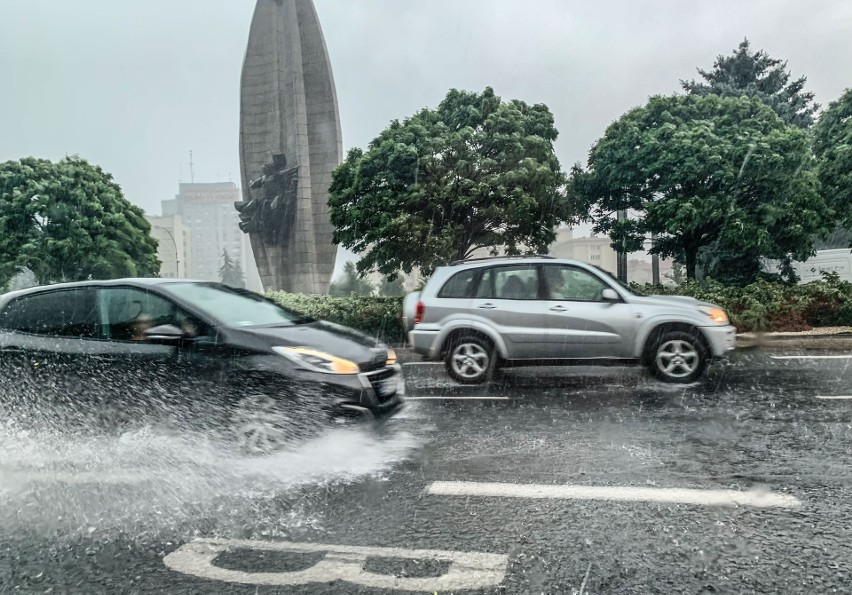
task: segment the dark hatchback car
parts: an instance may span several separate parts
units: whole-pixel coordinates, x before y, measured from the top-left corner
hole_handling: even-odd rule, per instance
[[[159,279],[130,279],[100,282],[94,281],[40,287],[8,293],[0,297],[0,407],[26,406],[30,417],[39,418],[60,412],[62,425],[88,418],[93,412],[106,422],[128,422],[174,412],[181,421],[222,424],[245,451],[269,451],[281,446],[305,427],[333,417],[382,417],[396,412],[402,404],[403,381],[395,353],[385,345],[352,329],[296,314],[255,293],[208,282]]]

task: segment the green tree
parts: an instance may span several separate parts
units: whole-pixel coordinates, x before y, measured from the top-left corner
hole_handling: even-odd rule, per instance
[[[369,281],[363,278],[352,261],[347,261],[344,267],[344,275],[342,279],[331,284],[328,294],[334,297],[363,296],[368,296],[373,295],[375,289]]]
[[[403,121],[393,121],[365,150],[353,149],[333,174],[329,203],[335,241],[362,255],[357,268],[362,272],[376,269],[385,276],[419,267],[426,275],[449,260],[465,258],[478,248],[515,254],[523,252],[545,253],[554,238],[554,227],[569,216],[563,192],[564,178],[552,145],[557,136],[552,114],[545,105],[529,105],[519,100],[503,101],[488,87],[480,94],[452,89],[436,109],[424,109]]]
[[[813,124],[815,114],[820,106],[814,102],[814,93],[803,91],[807,79],[804,76],[791,81],[791,73],[786,70],[787,62],[771,58],[762,50],[752,53],[750,49],[750,42],[746,38],[730,56],[718,56],[711,71],[697,69],[704,82],[688,81],[681,81],[682,88],[690,94],[703,95],[716,95],[724,97],[755,97],[773,109],[785,123],[806,129]]]
[[[394,276],[389,278],[384,276],[382,279],[378,291],[378,295],[386,297],[401,297],[405,295],[405,291],[403,283],[403,278],[401,274],[398,273]]]
[[[223,249],[222,262],[218,272],[221,283],[227,286],[237,288],[245,288],[245,277],[238,261],[230,257],[226,249]]]
[[[107,172],[74,155],[55,163],[43,159],[29,158],[0,164],[0,286],[4,284],[19,271],[29,269],[40,283],[135,276],[155,276],[159,270],[156,240],[150,237],[150,226],[141,210],[125,199],[120,188]]]
[[[818,172],[823,195],[836,214],[838,224],[848,230],[852,229],[852,89],[848,89],[837,101],[832,102],[822,114],[814,128],[814,150],[818,160]],[[839,229],[838,235],[843,234],[847,237],[852,248],[852,235]]]
[[[795,276],[789,261],[805,259],[813,253],[812,238],[824,232],[830,224],[829,212],[817,189],[809,138],[802,130],[785,124],[774,112],[756,99],[689,95],[651,98],[646,106],[633,109],[613,123],[590,151],[588,170],[574,169],[572,188],[599,232],[609,233],[615,247],[623,243],[629,251],[641,250],[644,238],[654,232],[658,238],[651,251],[685,264],[688,278],[695,278],[699,252],[717,242],[736,252],[741,259],[759,262],[761,257],[781,260],[786,277]],[[630,209],[636,216],[624,221],[615,221],[615,212]]]

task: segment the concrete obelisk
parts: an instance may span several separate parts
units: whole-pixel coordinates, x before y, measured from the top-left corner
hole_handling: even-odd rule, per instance
[[[321,294],[328,292],[337,249],[333,243],[327,203],[332,171],[342,160],[342,140],[334,80],[325,42],[312,0],[258,0],[252,22],[242,74],[241,99],[240,148],[243,201],[239,206],[243,230],[249,234],[262,282],[266,289]]]

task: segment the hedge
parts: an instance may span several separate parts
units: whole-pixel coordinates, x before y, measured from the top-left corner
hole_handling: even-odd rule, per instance
[[[402,297],[334,297],[287,293],[281,291],[266,293],[268,297],[285,307],[305,315],[347,326],[376,337],[392,345],[403,345],[406,339],[402,321]]]
[[[701,284],[691,281],[677,287],[631,284],[631,289],[642,295],[685,295],[716,304],[725,309],[739,332],[771,331],[800,331],[822,326],[852,326],[852,283],[841,281],[835,273],[821,280],[801,285],[790,285],[762,280],[745,287],[729,287],[712,281]],[[312,317],[338,323],[361,331],[393,345],[405,344],[405,332],[402,325],[402,298],[378,297],[355,297],[338,298],[278,292],[269,292],[268,296],[285,307]]]
[[[761,280],[744,287],[727,286],[711,281],[701,284],[691,281],[676,287],[631,284],[631,289],[641,294],[684,295],[716,304],[725,309],[739,332],[791,332],[808,330],[813,327],[832,326],[852,326],[852,283],[841,281],[836,274],[826,274],[823,280],[799,285],[791,285],[765,280]]]

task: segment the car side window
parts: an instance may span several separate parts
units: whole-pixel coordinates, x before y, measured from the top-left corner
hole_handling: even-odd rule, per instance
[[[500,267],[489,269],[484,273],[475,297],[482,298],[525,300],[533,300],[538,299],[538,270],[536,266],[516,266],[511,267]]]
[[[174,303],[160,296],[139,288],[123,287],[110,287],[100,289],[98,300],[100,308],[101,325],[103,332],[103,338],[116,341],[143,341],[145,330],[162,325],[173,325],[181,327],[187,317],[179,312]]]
[[[475,269],[470,269],[454,274],[443,286],[438,295],[439,298],[453,298],[458,299],[471,298],[475,282],[478,271]]]
[[[97,308],[94,288],[78,288],[43,292],[22,296],[11,301],[0,313],[0,329],[31,334],[75,338],[96,338],[99,334]]]
[[[559,266],[547,265],[543,269],[546,298],[552,300],[585,301],[603,301],[602,292],[609,286],[595,275],[587,271],[572,266]]]

